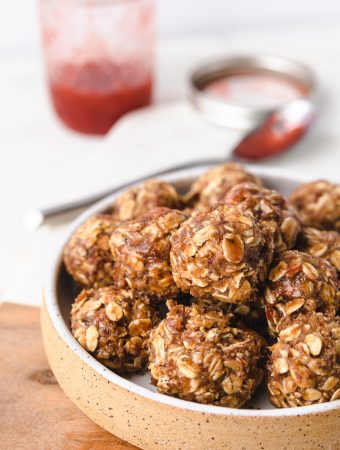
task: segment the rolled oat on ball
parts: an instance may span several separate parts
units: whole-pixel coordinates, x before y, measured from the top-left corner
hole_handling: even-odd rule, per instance
[[[315,228],[308,227],[304,227],[299,236],[297,247],[302,251],[314,256],[320,257],[328,261],[337,271],[339,277],[340,271],[340,234],[335,231],[329,231],[319,230]]]
[[[278,252],[289,249],[294,247],[298,234],[301,229],[300,221],[293,207],[279,192],[261,187],[253,183],[241,183],[232,188],[221,201],[226,204],[233,206],[237,206],[244,211],[249,210],[253,213],[254,217],[274,232],[274,241],[275,251]]]
[[[118,197],[113,206],[113,216],[119,220],[123,221],[136,219],[145,213],[156,207],[167,207],[173,209],[179,209],[182,205],[180,197],[174,187],[166,182],[154,179],[150,179],[139,186],[132,187]]]
[[[240,407],[250,398],[263,377],[263,359],[266,347],[264,339],[253,331],[237,328],[230,326],[230,316],[224,314],[222,310],[211,306],[206,308],[195,304],[186,307],[172,302],[167,302],[170,311],[167,316],[151,333],[149,342],[151,375],[153,384],[157,386],[159,392],[178,397],[185,400],[236,408]]]
[[[274,260],[264,292],[264,303],[270,332],[275,335],[280,321],[288,316],[294,317],[300,313],[306,313],[310,311],[318,311],[334,315],[339,307],[339,285],[335,269],[324,259],[294,250],[290,250],[282,253]]]
[[[111,236],[110,242],[111,252],[115,261],[114,272],[115,283],[120,287],[126,286],[133,290],[161,298],[168,298],[180,292],[174,281],[170,264],[170,236],[187,217],[183,212],[166,208],[156,208],[134,220],[123,223],[115,229]]]
[[[237,184],[244,182],[249,182],[254,183],[259,186],[263,186],[260,179],[254,175],[248,172],[241,166],[235,163],[226,163],[215,167],[200,176],[193,184],[191,188],[185,197],[186,201],[190,204],[194,204],[196,209],[201,210],[215,204],[225,197],[229,190]]]
[[[218,301],[209,297],[205,298],[191,298],[191,304],[196,304],[204,308],[211,307],[219,308],[226,314],[232,315],[234,324],[246,326],[248,328],[257,332],[262,335],[267,334],[267,323],[263,307],[262,306],[256,295],[250,299],[250,301],[244,304],[235,304]]]
[[[291,194],[290,199],[294,206],[295,206],[304,225],[317,228],[323,230],[333,230],[340,231],[340,185],[334,184],[325,180],[320,180],[301,185]]]
[[[217,300],[238,304],[247,303],[260,283],[266,279],[267,269],[272,260],[273,252],[273,235],[255,219],[250,211],[243,212],[239,208],[221,205],[214,208],[194,214],[186,221],[171,235],[171,252],[170,257],[174,280],[179,288],[195,297],[211,297]]]
[[[151,329],[160,322],[159,314],[148,297],[113,287],[103,287],[105,288],[83,290],[73,304],[71,312],[71,331],[80,344],[102,363],[118,372],[136,372],[143,371],[146,367],[148,356],[147,342]]]
[[[109,245],[109,240],[118,223],[110,214],[96,214],[88,219],[85,223],[78,227],[69,240],[64,249],[63,254],[63,260],[67,270],[74,279],[84,286],[91,287],[91,286],[98,287],[113,284],[113,270],[114,262]]]
[[[277,343],[270,347],[271,355],[268,365],[268,386],[271,402],[278,407],[289,407],[302,406],[321,403],[340,399],[340,317],[333,318],[321,313],[310,312],[306,314],[299,314],[293,321],[285,319],[281,324]]]

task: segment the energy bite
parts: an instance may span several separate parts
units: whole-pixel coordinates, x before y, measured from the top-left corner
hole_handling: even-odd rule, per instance
[[[300,222],[294,209],[290,203],[277,191],[264,188],[252,183],[241,183],[232,188],[221,201],[226,204],[233,206],[237,206],[244,211],[249,210],[253,213],[254,217],[274,232],[274,241],[275,251],[278,252],[293,248],[296,242],[297,236],[301,229]]]
[[[196,304],[186,307],[171,301],[166,303],[169,309],[167,316],[151,333],[149,342],[151,375],[153,384],[157,386],[159,392],[178,397],[182,399],[208,404],[212,404],[236,408],[241,407],[251,396],[263,377],[263,357],[266,346],[264,339],[255,332],[243,329],[234,328],[229,325],[231,317],[218,308],[210,307],[204,308]]]
[[[143,183],[142,185],[134,187],[123,193],[117,198],[113,207],[113,214],[118,220],[123,221],[136,219],[136,218],[156,207],[167,207],[173,209],[180,209],[182,203],[180,197],[174,187],[167,183],[166,182],[154,179],[150,179]]]
[[[264,302],[269,329],[274,335],[277,331],[277,327],[282,319],[289,316],[293,319],[298,313],[306,313],[310,311],[319,311],[333,315],[336,313],[339,305],[339,286],[335,269],[324,259],[294,250],[290,250],[282,253],[275,259],[271,270],[268,279],[264,294]]]
[[[232,323],[245,325],[248,328],[256,331],[261,334],[266,334],[267,330],[267,324],[263,308],[258,300],[256,295],[247,303],[238,305],[219,301],[209,298],[191,298],[191,304],[196,304],[202,306],[203,308],[214,307],[221,309],[226,314],[232,315],[234,319],[233,319]]]
[[[340,185],[334,184],[324,180],[319,180],[317,181],[301,185],[291,194],[290,199],[294,206],[295,206],[304,225],[320,229],[340,231]]]
[[[143,371],[146,367],[148,356],[147,342],[151,329],[159,323],[159,314],[153,306],[149,298],[144,295],[139,295],[127,290],[117,289],[113,287],[105,287],[96,289],[83,290],[73,304],[71,312],[71,330],[73,335],[83,347],[102,363],[118,372],[134,372]]]
[[[320,313],[311,312],[298,315],[293,321],[287,320],[281,323],[278,342],[271,347],[271,355],[268,365],[268,386],[271,402],[278,407],[294,407],[326,402],[340,399],[340,318],[329,317]]]
[[[260,179],[254,175],[249,173],[241,166],[235,163],[225,163],[213,168],[202,175],[194,182],[190,190],[185,197],[186,201],[190,204],[195,204],[195,209],[203,209],[212,205],[213,205],[223,199],[229,190],[237,184],[244,182],[250,182],[262,187],[262,183]]]
[[[113,279],[112,275],[114,262],[109,245],[109,240],[118,223],[110,214],[97,214],[91,217],[74,232],[64,249],[63,256],[63,260],[67,270],[74,279],[74,280],[87,287],[98,287],[113,284]]]
[[[326,259],[337,271],[339,277],[340,271],[340,234],[335,231],[329,231],[319,230],[315,228],[308,227],[304,227],[299,236],[297,247],[308,254]]]
[[[115,283],[120,287],[127,286],[132,289],[153,296],[164,298],[178,294],[179,290],[174,281],[170,264],[170,236],[187,217],[183,212],[166,208],[156,208],[137,219],[123,223],[115,229],[111,236],[110,245],[112,254],[115,261],[114,272]]]
[[[266,277],[268,267],[272,261],[273,251],[273,235],[255,219],[250,211],[244,212],[237,208],[224,205],[220,205],[215,208],[195,213],[174,232],[171,237],[171,253],[170,257],[174,279],[179,288],[195,297],[211,297],[217,300],[238,304],[246,303],[251,297],[259,282],[263,282]]]

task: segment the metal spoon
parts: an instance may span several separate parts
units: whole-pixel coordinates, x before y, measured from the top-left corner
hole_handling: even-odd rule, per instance
[[[134,180],[90,196],[65,203],[41,209],[37,209],[30,212],[25,219],[25,227],[31,229],[35,229],[44,223],[46,219],[80,208],[88,206],[96,202],[109,195],[151,178],[162,176],[180,170],[202,166],[218,164],[232,160],[257,160],[266,159],[272,157],[288,150],[300,140],[305,134],[309,128],[315,116],[315,108],[311,101],[299,99],[292,102],[280,109],[268,114],[264,121],[244,136],[239,143],[233,150],[231,157],[224,159],[207,159],[188,162],[171,167],[167,169],[155,172]]]

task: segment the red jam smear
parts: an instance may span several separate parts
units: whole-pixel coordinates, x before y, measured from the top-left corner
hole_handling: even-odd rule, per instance
[[[69,127],[79,132],[104,135],[120,117],[126,113],[135,109],[149,105],[152,99],[152,81],[151,76],[139,73],[138,68],[131,66],[119,66],[107,61],[100,62],[89,62],[83,65],[67,64],[59,68],[50,78],[50,87],[53,104],[56,111],[61,120]]]
[[[305,124],[293,125],[289,125],[282,123],[279,114],[273,114],[262,126],[261,128],[249,133],[233,151],[234,156],[242,159],[255,160],[269,158],[279,154],[287,150],[300,140],[307,131],[309,127]]]

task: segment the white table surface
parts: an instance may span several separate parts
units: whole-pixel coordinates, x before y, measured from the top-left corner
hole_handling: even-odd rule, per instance
[[[340,40],[340,22],[315,25],[297,24],[288,28],[234,30],[222,36],[199,36],[167,39],[159,42],[156,68],[157,80],[155,99],[158,107],[129,115],[120,121],[106,138],[91,138],[70,132],[60,125],[51,111],[44,85],[41,63],[38,55],[3,56],[0,63],[0,172],[1,203],[0,214],[1,231],[0,236],[0,300],[36,305],[40,304],[43,281],[51,259],[51,255],[63,236],[72,214],[54,220],[34,232],[24,230],[24,216],[32,207],[49,205],[107,188],[157,169],[179,162],[207,156],[224,156],[238,138],[237,134],[205,124],[191,109],[185,100],[187,92],[187,76],[193,66],[209,57],[239,53],[272,53],[290,57],[311,65],[317,73],[320,84],[320,117],[314,129],[292,152],[265,163],[266,165],[296,170],[318,177],[329,177],[339,182],[340,152],[340,52],[337,45]]]

